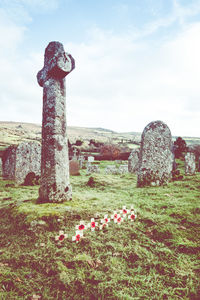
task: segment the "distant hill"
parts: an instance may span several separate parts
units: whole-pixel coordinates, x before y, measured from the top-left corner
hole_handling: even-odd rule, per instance
[[[71,143],[73,143],[78,139],[82,140],[86,144],[92,139],[96,141],[107,143],[110,142],[120,144],[127,144],[135,142],[139,144],[141,137],[141,133],[135,132],[123,132],[119,133],[111,130],[97,127],[97,128],[78,127],[72,126],[68,126],[68,136]],[[10,122],[0,121],[0,149],[3,149],[12,144],[18,144],[23,141],[31,140],[35,140],[40,141],[41,139],[41,125],[32,123]],[[188,137],[183,137],[186,141],[188,145],[196,144],[200,144],[200,138]]]
[[[37,124],[30,123],[12,122],[8,122],[0,121],[0,150],[12,144],[18,144],[23,141],[31,140],[35,140],[40,141],[41,139],[41,125]],[[92,128],[82,127],[68,126],[68,136],[71,143],[73,143],[79,139],[85,142],[89,142],[92,138],[96,141],[102,142],[106,143],[111,141],[116,142],[124,142],[130,140],[138,142],[140,141],[141,135],[140,133],[118,133],[108,129],[100,128]]]

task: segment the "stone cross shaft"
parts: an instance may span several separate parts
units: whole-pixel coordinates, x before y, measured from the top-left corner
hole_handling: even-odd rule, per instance
[[[43,69],[37,73],[37,79],[40,86],[43,87],[43,109],[42,132],[42,142],[41,165],[41,179],[39,193],[39,202],[63,202],[72,198],[72,193],[69,178],[69,165],[66,124],[66,111],[65,88],[65,76],[69,74],[75,67],[75,62],[73,58],[70,54],[65,53],[63,45],[58,42],[50,42],[45,50],[44,65]]]

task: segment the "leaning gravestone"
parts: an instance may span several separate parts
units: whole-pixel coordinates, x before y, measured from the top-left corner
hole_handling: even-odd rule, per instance
[[[171,149],[172,143],[172,139],[170,130],[167,125],[160,121],[155,121],[148,124],[145,128],[142,134],[141,141],[141,146],[139,156],[139,165],[137,183],[137,187],[150,186],[159,186],[164,184],[168,182],[172,177],[172,173],[173,157]]]
[[[42,144],[41,167],[41,184],[39,192],[39,202],[62,202],[66,200],[70,200],[72,197],[72,192],[69,180],[69,165],[66,124],[66,111],[65,88],[65,76],[69,74],[75,67],[75,62],[73,58],[70,54],[65,53],[63,45],[58,42],[51,42],[45,50],[44,66],[42,70],[38,72],[37,79],[40,86],[43,87],[43,110],[42,133]]]
[[[196,168],[195,159],[195,154],[190,152],[188,152],[185,156],[185,175],[194,175],[195,173]]]
[[[6,179],[15,180],[17,184],[23,184],[28,174],[33,173],[36,175],[34,176],[40,176],[41,162],[41,145],[37,142],[23,142],[17,146],[15,145],[9,146],[5,151],[2,158],[2,174],[4,179]]]
[[[139,163],[139,155],[140,149],[136,149],[132,150],[132,151],[128,159],[128,171],[131,173],[136,173],[138,171]]]

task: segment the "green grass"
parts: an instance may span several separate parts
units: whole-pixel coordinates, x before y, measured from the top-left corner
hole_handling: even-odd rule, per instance
[[[131,174],[123,175],[104,175],[102,167],[112,162],[101,162],[100,167],[102,173],[93,175],[96,185],[92,188],[87,185],[90,176],[86,176],[86,170],[81,170],[81,176],[70,177],[73,189],[73,201],[61,204],[36,204],[38,193],[38,187],[20,187],[11,182],[0,180],[0,218],[1,222],[0,233],[0,299],[31,299],[34,294],[41,296],[41,299],[167,299],[189,299],[196,300],[200,298],[200,285],[199,281],[200,267],[199,263],[200,249],[200,208],[199,204],[200,194],[200,173],[193,176],[184,177],[182,181],[172,182],[167,186],[146,188],[136,188],[136,176]],[[116,209],[120,209],[125,205],[129,207],[134,204],[138,217],[135,222],[124,222],[119,226],[111,222],[105,231],[88,232],[80,243],[72,243],[71,238],[75,231],[75,226],[81,220],[89,221],[95,215],[98,222],[106,214],[110,215]],[[70,236],[60,245],[56,244],[55,238],[59,230],[63,230]],[[179,166],[183,169],[183,163],[179,161]]]

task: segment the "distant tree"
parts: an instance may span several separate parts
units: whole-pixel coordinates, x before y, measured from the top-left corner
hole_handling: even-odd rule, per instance
[[[77,146],[81,146],[83,143],[84,142],[80,140],[76,140],[75,146],[76,145]]]
[[[121,151],[121,149],[117,146],[113,144],[106,144],[102,146],[100,152],[101,155],[109,156],[110,158],[110,159],[114,160],[117,159]]]
[[[95,140],[94,139],[90,139],[89,144],[89,146],[95,145]]]
[[[175,158],[183,158],[185,153],[187,152],[187,145],[185,141],[185,140],[180,137],[178,137],[174,143],[174,150]]]
[[[105,144],[101,142],[97,142],[93,139],[90,139],[89,144],[89,146],[93,146],[97,148],[102,146]]]
[[[68,148],[71,148],[72,144],[70,142],[68,138]]]

